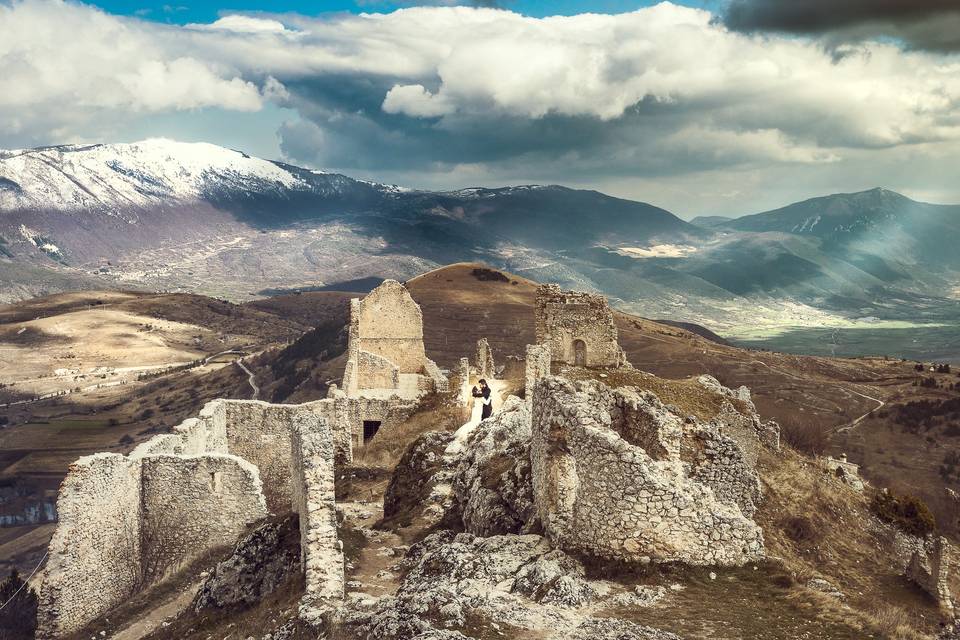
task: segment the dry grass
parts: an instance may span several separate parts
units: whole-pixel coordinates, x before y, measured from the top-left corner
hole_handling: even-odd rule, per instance
[[[913,625],[912,616],[908,615],[903,609],[893,606],[884,606],[866,614],[866,618],[874,629],[884,638],[892,640],[927,640],[929,635],[918,632]]]
[[[598,380],[613,388],[624,387],[635,387],[641,390],[653,392],[664,404],[677,406],[683,414],[694,415],[706,422],[716,416],[725,402],[731,402],[738,411],[746,412],[747,408],[742,401],[721,396],[706,389],[693,379],[677,380],[664,379],[636,369],[600,369],[563,366],[555,372],[571,380]]]
[[[816,415],[799,416],[795,415],[782,417],[779,423],[781,428],[781,441],[789,445],[798,451],[810,456],[821,456],[828,450],[834,429],[829,422]]]
[[[377,433],[355,456],[354,465],[392,469],[400,459],[407,447],[419,436],[430,431],[455,431],[469,419],[465,408],[460,404],[455,391],[447,394],[431,394],[423,398],[413,414],[407,420],[395,425],[388,425],[380,429]],[[459,385],[451,383],[451,388],[459,391]]]
[[[932,632],[940,615],[935,603],[902,576],[902,559],[895,553],[892,528],[879,523],[869,511],[869,496],[858,493],[810,460],[785,447],[779,455],[764,450],[758,465],[764,485],[764,500],[755,518],[763,528],[768,554],[781,559],[785,567],[801,585],[813,578],[825,578],[847,596],[842,603],[827,595],[807,589],[799,597],[811,602],[820,602],[822,616],[845,622],[886,638],[919,638]],[[882,613],[875,608],[878,602],[885,603]],[[898,622],[892,628],[889,621],[895,618]],[[893,628],[899,635],[888,635]]]

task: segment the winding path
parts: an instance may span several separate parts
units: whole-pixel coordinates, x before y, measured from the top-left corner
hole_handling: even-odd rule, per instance
[[[849,392],[867,399],[878,403],[878,406],[875,407],[854,420],[837,428],[836,431],[838,433],[851,431],[870,415],[886,405],[885,401],[853,390],[848,388],[844,389]]]
[[[253,391],[251,399],[254,400],[258,400],[260,390],[255,381],[255,374],[243,363],[242,358],[235,361],[235,362],[248,376],[248,382]]]

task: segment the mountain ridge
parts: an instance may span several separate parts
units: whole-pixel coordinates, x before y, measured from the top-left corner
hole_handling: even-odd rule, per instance
[[[34,295],[77,289],[129,288],[197,293],[239,300],[269,292],[333,286],[337,283],[389,277],[402,280],[443,264],[478,261],[565,287],[603,292],[623,308],[643,315],[699,324],[729,339],[749,330],[778,334],[785,327],[868,327],[858,318],[877,318],[884,322],[956,325],[960,300],[960,225],[952,221],[960,206],[919,203],[885,189],[820,197],[708,227],[694,225],[655,205],[558,185],[481,186],[443,191],[408,189],[262,159],[208,144],[155,140],[121,145],[78,145],[0,154],[0,300],[11,301]],[[867,221],[842,232],[820,220]]]

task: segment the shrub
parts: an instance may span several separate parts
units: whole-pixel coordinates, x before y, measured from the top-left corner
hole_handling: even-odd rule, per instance
[[[506,282],[510,282],[510,280],[507,276],[500,272],[489,268],[474,268],[471,272],[472,276],[481,281]]]
[[[799,452],[812,456],[823,455],[827,448],[833,427],[810,416],[802,417],[786,416],[780,421],[781,433],[781,440]]]
[[[0,604],[7,603],[5,607],[0,611],[0,637],[4,640],[34,639],[38,601],[36,592],[25,585],[15,568],[6,580],[0,583]]]
[[[935,528],[935,519],[927,505],[918,497],[908,494],[896,494],[892,491],[876,494],[871,503],[871,510],[880,520],[893,524],[907,533],[918,536],[923,536],[933,532]]]

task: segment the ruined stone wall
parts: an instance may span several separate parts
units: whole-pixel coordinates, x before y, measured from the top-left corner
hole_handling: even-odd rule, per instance
[[[380,356],[394,363],[402,373],[417,373],[422,370],[425,354],[423,340],[423,322],[420,308],[403,285],[393,280],[386,280],[357,304],[357,336],[359,340],[358,348]],[[361,379],[361,388],[367,387]]]
[[[80,458],[71,465],[61,486],[57,505],[59,520],[48,549],[47,576],[40,588],[37,637],[42,639],[60,637],[75,631],[128,597],[140,584],[139,560],[140,554],[140,466],[120,454],[102,453]]]
[[[495,373],[495,366],[491,348],[486,338],[482,338],[477,341],[476,354],[476,365],[479,378],[492,379]]]
[[[289,472],[290,438],[293,425],[301,421],[319,420],[318,414],[308,407],[300,405],[284,405],[248,400],[219,400],[214,410],[213,431],[224,430],[228,453],[241,457],[258,467],[268,507],[273,513],[281,513],[290,509],[290,477]]]
[[[548,346],[539,344],[526,346],[525,372],[525,399],[528,405],[532,405],[533,391],[538,380],[550,375],[551,371],[551,354]]]
[[[748,453],[733,439],[721,433],[719,429],[696,423],[687,425],[682,443],[681,457],[689,466],[689,475],[691,479],[712,489],[717,499],[728,504],[736,504],[745,517],[752,518],[761,500],[761,484],[754,465],[750,463]]]
[[[728,403],[724,402],[719,413],[712,421],[720,429],[722,433],[736,441],[743,451],[747,463],[753,468],[756,464],[760,447],[764,446],[774,450],[779,450],[779,425],[773,421],[761,422],[752,401],[750,391],[747,387],[742,386],[735,390],[725,387],[711,375],[702,375],[697,378],[698,383],[711,392],[729,399]],[[741,411],[734,407],[734,402],[744,409]]]
[[[907,577],[919,586],[936,600],[945,613],[951,616],[955,614],[955,604],[950,586],[951,573],[954,569],[955,561],[955,553],[949,541],[941,536],[930,535],[916,544],[905,572]]]
[[[846,454],[841,454],[840,458],[836,459],[831,456],[828,456],[820,462],[824,469],[850,486],[857,491],[864,491],[865,487],[864,483],[859,473],[859,465],[849,462],[846,457]]]
[[[434,391],[438,393],[445,393],[449,391],[449,381],[435,362],[429,359],[425,359],[423,365],[423,370],[426,378],[429,382],[425,390],[430,391]]]
[[[81,458],[71,466],[61,487],[58,504],[60,519],[50,544],[47,576],[41,586],[38,616],[39,638],[57,638],[78,630],[137,591],[162,579],[168,572],[213,547],[232,543],[248,524],[267,515],[257,468],[237,457],[219,454],[193,456],[142,454],[146,447],[135,458],[114,454],[98,454]],[[169,445],[173,440],[162,435],[160,442]]]
[[[459,390],[459,396],[461,403],[465,406],[470,406],[472,399],[470,395],[470,369],[469,360],[466,356],[459,359],[458,371],[457,375],[460,387]]]
[[[389,428],[406,420],[416,410],[416,402],[405,402],[395,398],[391,399],[359,397],[349,399],[347,407],[354,450],[364,447],[364,432],[363,425],[364,421],[375,421],[380,423],[380,430]]]
[[[357,374],[362,383],[362,388],[371,388],[394,389],[398,388],[400,384],[400,369],[389,360],[379,355],[362,350],[358,352],[357,365]]]
[[[72,465],[62,485],[58,506],[60,520],[49,547],[49,573],[41,588],[40,637],[60,637],[79,629],[132,594],[214,547],[233,543],[247,525],[266,516],[268,507],[276,512],[313,510],[317,499],[317,456],[323,454],[323,479],[329,475],[329,505],[333,504],[333,468],[335,451],[349,461],[355,422],[376,409],[386,421],[403,419],[412,406],[394,401],[357,402],[337,392],[333,398],[308,405],[276,405],[255,401],[219,400],[208,403],[196,418],[187,419],[170,434],[161,434],[136,447],[129,456],[108,453],[82,458]],[[307,518],[305,538],[323,546],[331,528],[324,520]],[[339,553],[334,518],[331,547]],[[314,435],[294,443],[293,433]],[[342,555],[339,581],[342,596]]]
[[[343,377],[343,388],[350,399],[364,395],[364,391],[395,391],[404,398],[416,397],[422,391],[448,391],[448,381],[434,362],[425,356],[422,311],[403,285],[393,280],[387,280],[362,299],[351,299],[351,319],[349,329],[348,360]]]
[[[547,536],[561,548],[629,562],[681,562],[697,565],[740,565],[764,556],[762,530],[742,513],[739,506],[718,496],[712,488],[688,476],[688,468],[668,444],[661,444],[654,456],[627,439],[630,433],[643,433],[645,426],[614,423],[635,420],[641,399],[633,392],[612,391],[595,382],[573,384],[561,378],[547,377],[537,382],[533,391],[533,418],[531,458],[535,505]],[[658,441],[669,444],[674,436],[666,434]],[[644,409],[647,413],[660,411],[661,405]]]
[[[354,418],[349,406],[355,401],[347,398],[342,392],[336,391],[327,399],[313,402],[302,405],[316,414],[324,421],[331,431],[335,455],[335,462],[339,465],[349,465],[353,460]]]
[[[305,593],[300,604],[300,616],[309,622],[318,623],[344,599],[344,558],[337,532],[334,461],[335,449],[331,431],[325,423],[318,424],[300,423],[294,428],[291,441],[290,472],[292,480],[294,509],[299,515],[301,538],[301,563],[305,576]]]
[[[536,339],[539,344],[546,344],[550,350],[553,362],[592,367],[617,367],[626,364],[625,356],[617,341],[618,336],[612,313],[604,297],[582,292],[565,292],[555,285],[540,285],[537,290],[535,314]]]
[[[194,456],[158,455],[143,457],[141,476],[142,566],[147,582],[154,583],[210,549],[232,544],[248,525],[266,516],[267,509],[257,468],[239,457],[223,454],[206,454]]]

